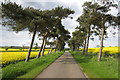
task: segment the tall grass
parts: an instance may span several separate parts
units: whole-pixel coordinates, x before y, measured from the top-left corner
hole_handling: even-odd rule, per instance
[[[116,58],[110,56],[108,57],[102,57],[102,61],[100,62],[97,61],[97,54],[89,53],[85,55],[84,55],[80,52],[71,52],[73,57],[74,57],[77,62],[78,62],[79,66],[81,66],[84,73],[85,72],[88,76],[90,78],[118,78],[118,58],[114,57]]]

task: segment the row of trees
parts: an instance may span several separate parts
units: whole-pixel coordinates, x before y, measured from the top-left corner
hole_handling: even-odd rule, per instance
[[[53,45],[55,45],[55,48],[59,50],[63,50],[65,45],[65,41],[66,41],[70,38],[69,31],[65,29],[61,22],[61,20],[66,18],[70,16],[69,15],[74,13],[74,11],[69,9],[70,8],[57,7],[53,9],[49,10],[45,10],[35,9],[31,7],[24,8],[20,5],[19,5],[14,2],[15,3],[9,2],[4,2],[6,3],[1,3],[2,7],[1,6],[2,14],[2,25],[10,28],[14,31],[17,32],[25,30],[27,30],[31,33],[33,33],[33,34],[30,46],[28,52],[28,54],[25,61],[28,61],[30,56],[31,50],[34,43],[35,36],[37,33],[39,37],[43,37],[39,39],[41,40],[42,38],[42,44],[39,50],[38,54],[36,58],[38,58],[41,56],[41,52],[43,57],[44,56],[44,52],[46,44],[46,43],[52,46]],[[49,42],[49,38],[50,39],[53,38],[54,40],[54,42]]]
[[[117,5],[113,3],[108,1],[109,2],[105,2],[102,4],[101,5],[95,2],[85,2],[82,7],[83,7],[83,14],[77,19],[77,23],[78,21],[79,23],[81,25],[76,27],[76,31],[74,32],[73,33],[73,38],[72,36],[71,40],[68,41],[69,46],[74,50],[78,50],[80,46],[83,46],[83,54],[87,53],[85,54],[87,54],[88,50],[89,42],[90,39],[94,40],[94,39],[93,35],[98,36],[99,36],[100,44],[100,51],[98,57],[98,61],[101,61],[102,53],[103,45],[103,41],[106,37],[107,39],[107,30],[110,26],[112,29],[116,29],[118,27],[117,25],[119,24],[118,17],[114,16],[110,14],[107,13],[112,9],[109,8],[113,7],[117,8]]]
[[[28,61],[30,56],[31,50],[34,43],[35,36],[37,33],[41,41],[42,39],[42,44],[39,50],[38,54],[36,58],[39,58],[41,55],[44,56],[44,52],[46,44],[51,46],[51,49],[56,48],[54,49],[62,50],[64,49],[65,43],[69,39],[68,44],[72,50],[79,50],[79,46],[83,46],[83,54],[85,54],[88,52],[89,40],[92,39],[92,40],[95,38],[91,37],[94,35],[99,36],[100,42],[100,53],[98,57],[98,61],[102,60],[101,59],[103,46],[103,41],[106,37],[107,33],[107,29],[112,26],[114,30],[119,23],[119,21],[116,16],[109,14],[107,13],[109,12],[111,7],[117,7],[117,5],[112,3],[107,0],[103,1],[103,4],[101,5],[97,3],[93,0],[94,2],[85,2],[83,5],[83,13],[77,20],[78,23],[79,21],[80,26],[77,26],[75,32],[73,32],[73,37],[70,39],[69,31],[65,29],[61,22],[61,20],[66,18],[68,17],[72,19],[73,18],[68,16],[71,14],[74,14],[74,11],[69,9],[70,8],[57,7],[53,9],[49,10],[45,10],[35,9],[31,7],[23,8],[22,6],[15,3],[10,2],[6,2],[1,4],[3,6],[1,7],[2,13],[2,25],[5,26],[7,25],[7,27],[9,26],[12,30],[17,32],[25,30],[27,30],[31,33],[33,33],[33,34],[26,61]],[[49,41],[52,37],[54,41],[50,42]],[[50,50],[49,53],[51,52]]]

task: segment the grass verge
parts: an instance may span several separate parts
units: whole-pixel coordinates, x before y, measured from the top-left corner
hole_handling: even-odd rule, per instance
[[[82,71],[87,74],[88,77],[91,78],[118,78],[118,59],[117,58],[109,57],[103,57],[101,62],[98,62],[97,59],[97,55],[89,53],[87,55],[83,55],[79,52],[71,52],[73,57],[74,57],[77,62],[78,63],[81,68],[82,66]]]
[[[26,62],[22,61],[15,64],[11,64],[3,68],[2,69],[2,76],[3,80],[6,80],[4,79],[8,80],[8,78],[12,80],[15,78],[29,78],[33,79],[34,78],[48,66],[52,63],[65,52],[58,52],[56,53],[50,54],[42,57],[38,59],[33,59],[28,62]]]

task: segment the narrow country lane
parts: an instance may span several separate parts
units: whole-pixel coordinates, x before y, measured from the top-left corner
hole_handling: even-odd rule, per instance
[[[39,75],[38,74],[37,78],[86,78],[82,71],[80,69],[78,65],[75,61],[71,54],[67,51],[53,63],[48,67]]]

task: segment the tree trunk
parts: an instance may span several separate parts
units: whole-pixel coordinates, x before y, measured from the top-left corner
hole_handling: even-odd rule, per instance
[[[85,53],[87,54],[88,53],[89,41],[90,33],[88,33],[86,44],[86,48]]]
[[[40,49],[36,58],[39,58],[41,55],[41,51],[42,51],[45,39],[43,36],[43,41]]]
[[[50,44],[50,49],[48,50],[48,54],[50,54],[51,49],[51,45]]]
[[[42,52],[42,56],[44,56],[45,47],[46,45],[46,41],[47,37],[45,37],[45,40],[43,46]]]
[[[58,40],[56,40],[55,52],[57,51],[58,47]]]
[[[104,28],[102,28],[101,34],[100,47],[100,52],[98,56],[98,61],[101,61],[102,53],[103,46],[104,34]]]
[[[55,46],[55,51],[54,52],[58,51],[57,50]]]
[[[73,46],[72,50],[75,51],[75,44],[72,44]]]
[[[85,54],[86,44],[86,38],[84,42],[83,54]]]
[[[79,45],[77,50],[79,51]]]
[[[49,55],[51,53],[53,48],[51,47],[53,46],[50,46]]]
[[[50,50],[48,50],[48,54],[50,54]]]
[[[29,59],[31,51],[34,41],[36,33],[37,25],[35,25],[35,28],[32,38],[29,50],[28,49],[28,54],[25,61],[27,61],[25,62],[29,61]]]

